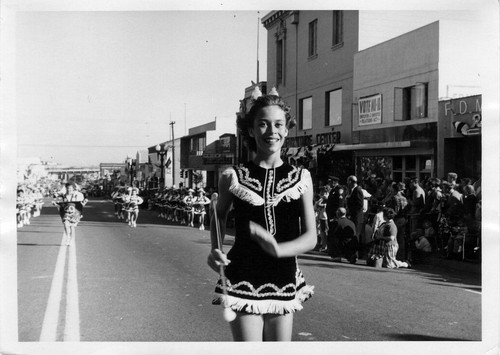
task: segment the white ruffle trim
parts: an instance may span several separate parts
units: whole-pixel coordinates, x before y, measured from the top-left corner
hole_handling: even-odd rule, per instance
[[[302,168],[300,180],[293,186],[274,196],[274,198],[268,202],[267,206],[277,206],[280,201],[284,199],[286,202],[290,202],[291,199],[296,200],[300,198],[308,189],[311,184],[311,179],[310,172]],[[231,181],[229,191],[238,198],[255,206],[259,206],[264,205],[265,201],[263,197],[258,194],[247,187],[240,184],[235,170],[233,169],[230,174],[231,176]]]
[[[269,299],[270,300],[256,300],[240,298],[229,295],[225,296],[217,293],[212,303],[215,304],[221,304],[221,302],[235,311],[243,311],[247,313],[258,314],[283,314],[292,313],[303,309],[302,303],[314,295],[314,286],[308,285],[304,285],[297,293],[293,300],[286,301]]]
[[[236,171],[233,169],[231,173],[231,183],[229,189],[231,193],[242,200],[251,204],[255,206],[260,206],[264,204],[264,199],[256,193],[248,188],[240,184],[236,175]]]
[[[275,206],[283,199],[287,202],[290,202],[291,199],[296,200],[300,198],[308,189],[311,179],[310,174],[308,170],[302,169],[300,180],[292,187],[287,189],[273,198],[272,205]]]

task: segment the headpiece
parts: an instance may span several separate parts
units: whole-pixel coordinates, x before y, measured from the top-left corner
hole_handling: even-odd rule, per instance
[[[239,115],[243,118],[246,116],[253,106],[255,101],[260,97],[263,95],[258,85],[256,85],[253,90],[251,94],[249,99],[246,99],[240,100],[240,110]],[[279,94],[274,86],[271,90],[268,94],[269,95],[279,96]]]

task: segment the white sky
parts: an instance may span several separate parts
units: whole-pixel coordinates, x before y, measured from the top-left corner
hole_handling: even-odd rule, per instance
[[[233,122],[245,89],[257,75],[257,29],[262,40],[259,51],[261,80],[265,80],[265,31],[258,21],[260,14],[256,11],[200,12],[170,11],[154,12],[32,12],[18,13],[16,38],[18,150],[19,157],[39,155],[44,159],[66,164],[96,164],[100,162],[118,162],[124,160],[127,154],[134,155],[137,150],[170,139],[170,117],[175,123],[175,138],[183,135],[192,127],[218,119]]]
[[[258,20],[271,10],[269,2],[248,2],[243,11],[216,7],[193,7],[191,1],[182,7],[161,11],[158,2],[152,1],[146,11],[131,5],[138,2],[126,1],[127,6],[111,6],[107,9],[132,11],[102,11],[100,6],[77,8],[78,1],[70,1],[71,6],[62,7],[58,1],[25,1],[23,8],[31,11],[17,12],[15,33],[17,154],[19,158],[38,157],[43,160],[78,166],[97,165],[101,162],[123,162],[127,155],[135,156],[136,151],[170,139],[170,118],[175,122],[175,137],[184,136],[190,128],[218,119],[234,128],[235,115],[246,87],[256,80],[257,44],[257,30],[259,34],[260,81],[267,80],[266,52],[268,34]],[[462,6],[471,7],[471,1],[453,2],[454,8],[444,6],[444,1],[425,4],[421,1],[409,8],[378,5],[381,1],[363,2],[334,2],[340,7],[360,9],[360,50],[443,18],[451,19]],[[283,2],[292,4],[275,8],[304,8],[292,2]],[[74,9],[87,11],[51,11]],[[328,2],[324,10],[332,8]],[[419,11],[436,9],[440,11]]]

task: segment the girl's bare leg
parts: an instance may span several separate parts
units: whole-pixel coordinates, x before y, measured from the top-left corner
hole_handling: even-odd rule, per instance
[[[287,313],[289,314],[282,315],[268,314],[264,315],[264,328],[263,341],[291,341],[292,336],[293,324],[293,313]]]
[[[235,320],[230,323],[231,330],[233,337],[233,341],[262,341],[263,339],[264,320],[263,315],[249,314],[244,313],[240,312],[236,312],[237,315]]]

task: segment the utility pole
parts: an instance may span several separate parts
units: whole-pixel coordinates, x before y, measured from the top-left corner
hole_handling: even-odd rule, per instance
[[[259,85],[259,31],[260,17],[258,17],[257,26],[257,75],[256,80],[257,85]],[[258,13],[259,14],[260,14],[259,10]]]
[[[171,118],[171,113],[170,116],[170,121],[171,131],[172,149],[172,185],[175,185],[175,146],[174,133],[174,129],[175,121],[172,121]]]

